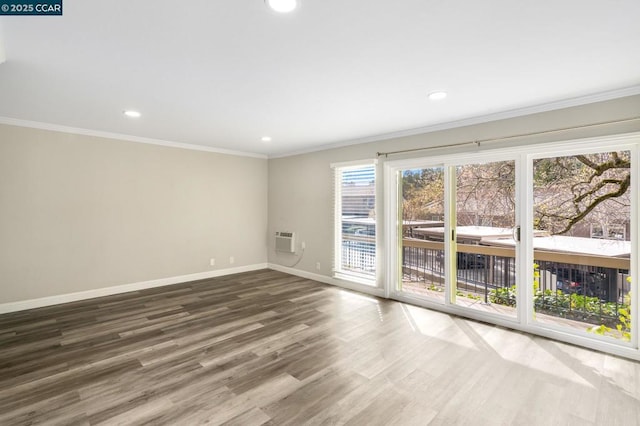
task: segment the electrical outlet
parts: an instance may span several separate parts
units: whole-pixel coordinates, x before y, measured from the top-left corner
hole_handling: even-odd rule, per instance
[[[215,266],[215,258],[211,258],[210,261],[210,266]]]
[[[316,262],[316,269],[319,270],[321,269],[321,265],[320,262]]]
[[[303,241],[301,244],[301,248],[304,250],[306,247],[306,242]]]
[[[229,261],[230,264],[234,264],[235,260],[236,259],[232,256],[230,256]]]

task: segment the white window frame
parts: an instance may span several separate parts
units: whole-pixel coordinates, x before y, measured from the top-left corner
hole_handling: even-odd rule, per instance
[[[385,213],[384,230],[386,238],[391,243],[385,246],[383,254],[387,273],[384,283],[385,294],[390,298],[511,328],[633,359],[640,360],[640,300],[638,288],[640,235],[638,227],[640,212],[640,132],[625,134],[560,141],[507,148],[486,149],[481,152],[462,152],[456,155],[445,153],[435,156],[417,156],[401,160],[392,160],[384,162],[384,209]],[[630,273],[636,283],[632,288],[632,342],[613,341],[610,337],[594,335],[586,337],[581,333],[532,321],[533,304],[532,297],[533,275],[523,272],[519,273],[519,278],[524,278],[523,285],[518,286],[518,316],[515,321],[502,318],[493,318],[480,312],[468,310],[463,312],[450,304],[438,304],[398,292],[398,206],[398,170],[414,167],[448,166],[471,159],[476,161],[491,156],[492,160],[506,153],[518,156],[521,164],[521,174],[515,183],[519,190],[519,207],[517,223],[521,225],[522,233],[518,264],[521,271],[527,271],[533,262],[533,239],[532,214],[527,207],[531,205],[533,199],[532,176],[532,163],[534,159],[580,153],[601,152],[611,150],[631,150],[632,161],[631,176],[632,180],[631,245]],[[446,253],[451,250],[445,245]]]
[[[380,174],[378,168],[378,161],[374,159],[334,163],[330,165],[334,172],[334,215],[333,219],[334,229],[333,277],[337,279],[373,287],[378,286],[379,278],[381,276],[380,259],[381,248],[380,223],[380,207],[381,203],[379,178],[380,180]],[[372,276],[368,274],[362,274],[352,271],[346,271],[341,269],[342,259],[342,244],[343,240],[342,227],[342,208],[341,173],[345,171],[357,169],[366,167],[374,167],[375,191],[374,223],[375,229],[375,257],[374,261],[375,269]]]

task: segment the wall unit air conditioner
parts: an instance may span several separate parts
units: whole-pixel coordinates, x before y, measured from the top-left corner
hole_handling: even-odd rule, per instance
[[[277,231],[275,238],[275,250],[279,252],[291,253],[295,253],[295,233],[291,232],[285,232]]]

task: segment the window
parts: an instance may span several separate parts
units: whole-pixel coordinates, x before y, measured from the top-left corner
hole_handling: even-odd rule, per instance
[[[376,272],[376,216],[375,212],[376,198],[376,174],[374,161],[362,164],[334,165],[335,175],[335,249],[334,270],[336,277],[371,285],[375,284]]]
[[[640,140],[636,134],[583,141],[528,146],[515,150],[507,149],[482,152],[385,161],[385,219],[384,252],[385,289],[391,297],[499,324],[517,323],[516,328],[631,357],[638,358],[639,302],[636,279],[638,267],[638,166],[640,158]]]
[[[590,234],[591,238],[604,239],[608,239],[627,240],[626,225],[613,225],[591,224],[591,230]]]

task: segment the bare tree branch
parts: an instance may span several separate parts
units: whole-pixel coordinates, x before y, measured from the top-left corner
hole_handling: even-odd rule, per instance
[[[600,204],[609,199],[619,197],[626,193],[630,185],[630,175],[627,175],[625,179],[619,182],[618,190],[611,192],[609,192],[596,198],[583,209],[574,216],[570,218],[562,218],[565,219],[569,219],[567,225],[560,231],[556,234],[565,234],[577,223],[582,220]],[[590,192],[591,194],[595,193],[595,190]]]

